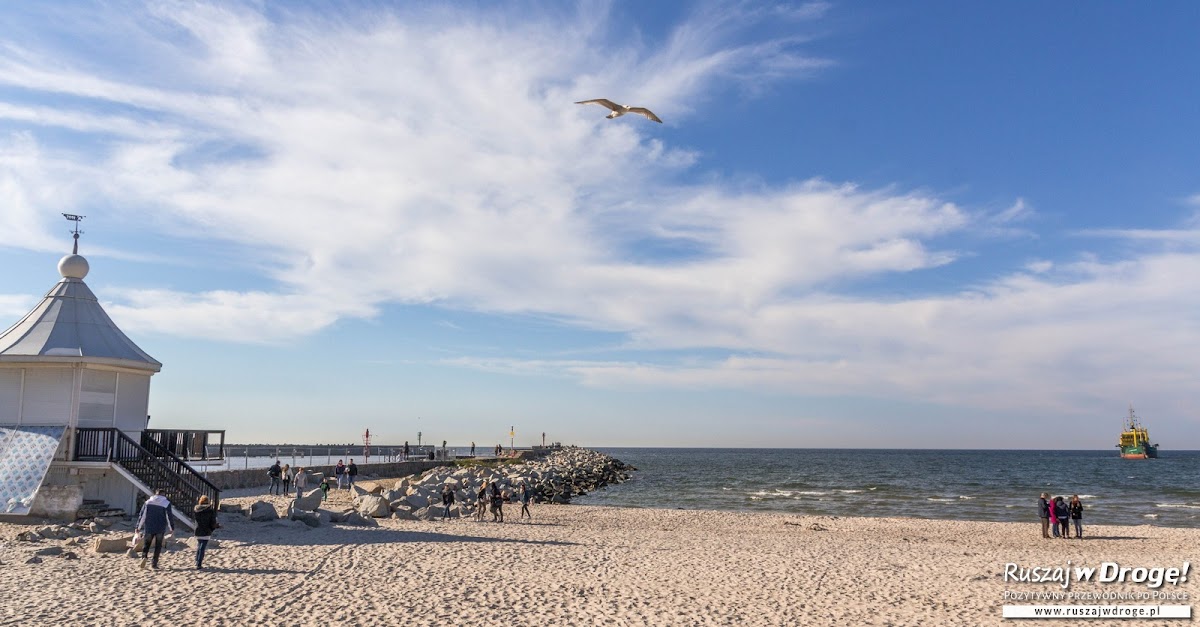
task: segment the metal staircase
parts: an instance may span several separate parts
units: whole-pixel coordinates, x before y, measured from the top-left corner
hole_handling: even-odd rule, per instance
[[[118,429],[88,429],[76,441],[88,443],[82,447],[77,444],[76,459],[83,460],[101,458],[112,463],[116,470],[145,494],[152,495],[159,490],[170,500],[175,516],[190,527],[195,528],[195,523],[191,515],[201,496],[208,496],[214,507],[219,505],[220,490],[166,447],[151,437],[143,437],[140,444]]]

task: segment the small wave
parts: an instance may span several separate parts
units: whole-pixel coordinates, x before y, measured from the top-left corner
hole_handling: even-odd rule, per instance
[[[1200,505],[1196,505],[1184,503],[1156,503],[1154,507],[1165,508],[1179,508],[1196,509],[1200,509]]]
[[[861,489],[838,489],[837,492],[849,494],[858,493],[865,491]]]
[[[1156,519],[1160,516],[1157,514],[1144,514],[1142,518],[1147,518]]]
[[[928,497],[926,500],[936,502],[957,502],[958,499],[954,498],[929,497]]]
[[[869,487],[868,490],[873,491],[877,490],[879,488],[877,487]]]
[[[972,500],[976,498],[977,497],[964,495],[959,495],[957,498],[961,500]]]
[[[825,491],[801,491],[797,493],[801,495],[812,496],[823,496],[829,493]]]

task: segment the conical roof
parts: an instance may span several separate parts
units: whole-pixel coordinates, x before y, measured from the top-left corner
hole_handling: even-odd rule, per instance
[[[162,364],[146,354],[115,325],[100,305],[96,297],[83,281],[89,269],[86,259],[76,254],[65,256],[59,263],[59,270],[63,277],[31,312],[0,335],[0,361],[57,361],[107,363],[158,372]]]

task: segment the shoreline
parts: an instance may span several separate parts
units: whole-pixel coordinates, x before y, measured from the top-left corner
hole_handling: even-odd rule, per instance
[[[1025,567],[1115,564],[1132,567],[1177,567],[1200,547],[1200,529],[1096,525],[1085,528],[1086,541],[1041,539],[1038,522],[1025,523],[796,515],[758,512],[632,508],[573,504],[534,506],[532,523],[380,519],[377,527],[324,526],[312,529],[296,521],[255,522],[222,513],[217,547],[210,548],[205,571],[194,571],[190,547],[166,553],[161,571],[138,571],[135,561],[119,554],[104,556],[78,550],[78,561],[46,556],[41,564],[24,564],[27,555],[54,542],[26,546],[11,539],[27,526],[0,524],[0,559],[7,576],[0,579],[0,589],[14,617],[37,624],[263,624],[564,625],[853,624],[876,625],[945,624],[1001,624],[1001,608],[1008,594],[1060,591],[1058,584],[1003,581],[1006,563]],[[1138,593],[1148,589],[1144,584],[1083,582],[1070,587],[1079,594]],[[1200,588],[1193,578],[1165,589],[1195,597]],[[229,495],[226,502],[249,504],[262,494]],[[350,500],[343,492],[330,507]],[[1129,624],[1099,620],[1088,625]],[[280,509],[284,498],[268,499]]]

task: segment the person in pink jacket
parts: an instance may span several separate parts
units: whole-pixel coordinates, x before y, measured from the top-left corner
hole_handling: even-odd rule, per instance
[[[1059,522],[1056,513],[1054,503],[1054,499],[1051,499],[1049,503],[1049,512],[1050,526],[1052,531],[1053,537],[1057,538],[1060,537]]]

